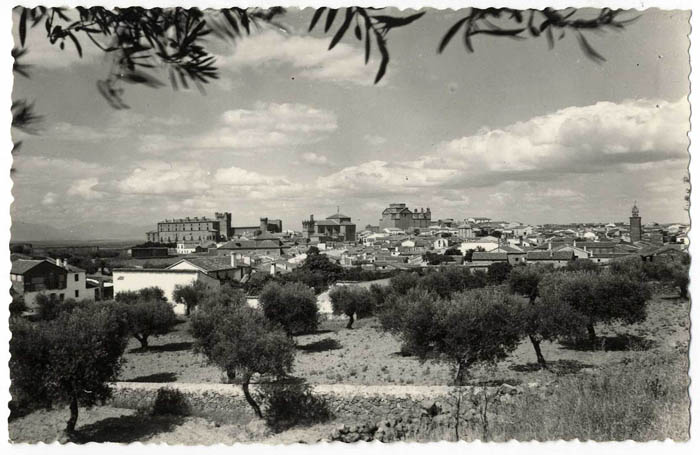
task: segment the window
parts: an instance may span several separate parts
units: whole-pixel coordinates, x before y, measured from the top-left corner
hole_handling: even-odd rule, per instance
[[[74,279],[76,282],[79,281],[79,274],[75,274],[74,277]]]
[[[78,298],[79,296],[79,290],[75,290],[75,298]]]

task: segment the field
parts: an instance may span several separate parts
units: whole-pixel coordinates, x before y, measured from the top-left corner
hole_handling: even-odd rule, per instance
[[[657,296],[649,303],[647,321],[629,326],[598,326],[598,334],[605,342],[605,349],[593,351],[578,346],[544,343],[543,352],[551,366],[549,370],[536,369],[534,353],[529,343],[523,342],[510,357],[494,367],[474,371],[470,382],[485,385],[511,384],[525,391],[512,400],[495,402],[489,410],[489,439],[545,440],[578,438],[599,440],[620,439],[648,440],[668,437],[678,440],[687,440],[689,413],[687,358],[689,338],[689,302],[670,296]],[[422,363],[413,357],[401,355],[400,340],[382,332],[375,318],[357,321],[355,329],[347,330],[342,320],[326,320],[317,333],[296,337],[297,353],[294,374],[315,384],[394,385],[405,387],[451,384],[452,374],[448,366],[435,362]],[[332,421],[273,434],[256,422],[247,425],[190,416],[152,416],[128,409],[101,406],[88,410],[82,409],[78,424],[79,437],[86,441],[143,442],[164,442],[172,444],[203,444],[260,441],[275,443],[314,442],[325,439],[341,424],[359,424],[363,422]],[[182,322],[169,334],[152,340],[145,352],[135,340],[131,340],[125,356],[126,362],[121,377],[121,381],[170,383],[221,383],[222,373],[193,352],[187,322]],[[69,414],[65,408],[38,411],[9,422],[10,438],[15,441],[51,441],[58,438]],[[453,431],[441,428],[417,435],[418,440],[452,439]],[[481,439],[483,432],[477,423],[463,429],[462,438]]]
[[[382,331],[375,318],[358,320],[352,330],[345,329],[345,321],[335,319],[324,321],[316,334],[295,337],[298,352],[293,373],[315,384],[349,384],[446,385],[451,383],[452,373],[447,365],[431,361],[421,363],[417,358],[401,355],[401,343],[396,337]],[[533,381],[549,381],[562,374],[584,372],[625,361],[644,358],[659,352],[673,351],[682,346],[687,346],[689,335],[689,303],[670,297],[658,296],[649,302],[647,320],[640,324],[625,326],[599,326],[598,333],[606,341],[606,350],[592,351],[577,347],[545,342],[542,346],[544,356],[552,365],[551,372],[534,369],[535,356],[531,344],[525,339],[512,355],[492,369],[475,371],[475,380],[525,383]],[[144,352],[136,340],[131,340],[125,356],[126,362],[121,377],[122,381],[203,383],[222,382],[222,373],[218,368],[208,365],[204,357],[193,352],[192,347],[193,341],[188,332],[188,322],[182,322],[169,334],[152,340],[148,349]]]

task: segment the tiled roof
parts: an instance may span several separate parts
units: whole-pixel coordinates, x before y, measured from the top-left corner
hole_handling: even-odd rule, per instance
[[[383,210],[382,214],[396,214],[405,212],[410,213],[414,213],[411,210],[404,206],[405,207],[389,207]]]
[[[231,250],[247,249],[282,248],[282,243],[279,239],[262,240],[260,241],[254,240],[233,240],[228,242],[220,247],[218,249]]]
[[[12,262],[11,273],[20,275],[25,273],[40,263],[45,261],[43,260],[30,260],[20,259]]]
[[[329,220],[332,219],[338,219],[345,218],[350,219],[350,217],[346,215],[339,213],[337,213],[325,218]]]
[[[480,252],[474,252],[472,255],[472,261],[507,261],[507,253],[502,253]]]
[[[529,261],[534,260],[572,260],[574,256],[573,251],[529,251],[525,259]]]
[[[230,256],[202,256],[200,257],[191,257],[178,262],[187,262],[207,272],[232,269]],[[174,264],[169,267],[172,267],[176,264]]]

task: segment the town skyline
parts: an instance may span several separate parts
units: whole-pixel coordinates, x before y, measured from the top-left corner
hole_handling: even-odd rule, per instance
[[[109,65],[88,47],[82,61],[68,48],[63,54],[30,32],[28,40],[32,79],[16,78],[15,91],[19,97],[31,96],[44,119],[39,136],[21,136],[23,150],[14,157],[12,220],[67,228],[80,221],[106,221],[142,226],[166,218],[231,211],[237,223],[248,224],[263,216],[279,218],[296,230],[307,216],[328,217],[338,205],[362,226],[375,223],[384,204],[403,201],[414,207],[430,207],[436,217],[485,216],[534,224],[625,220],[635,199],[645,220],[664,223],[687,222],[684,179],[688,162],[687,12],[649,10],[625,32],[624,39],[613,33],[593,37],[592,42],[608,60],[600,65],[584,58],[575,40],[562,40],[551,52],[543,41],[478,40],[473,55],[452,44],[443,55],[434,54],[435,44],[454,12],[431,11],[417,25],[421,32],[414,39],[398,29],[390,44],[393,52],[385,82],[372,86],[376,60],[364,67],[360,45],[347,39],[330,52],[324,35],[305,32],[312,10],[290,10],[284,18],[292,30],[287,36],[268,29],[240,42],[236,49],[216,45],[223,78],[207,87],[207,93],[128,86],[125,98],[131,109],[113,110],[93,88]]]

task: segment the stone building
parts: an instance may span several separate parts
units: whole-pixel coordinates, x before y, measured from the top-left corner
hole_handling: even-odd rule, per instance
[[[380,221],[380,226],[382,229],[387,228],[396,228],[408,231],[419,228],[427,228],[431,222],[431,215],[430,208],[425,209],[415,209],[412,211],[407,207],[405,203],[391,203],[388,208],[384,209]]]
[[[223,213],[215,213],[214,218],[206,217],[190,217],[175,219],[166,219],[157,223],[157,230],[146,232],[147,241],[155,243],[194,243],[217,242],[227,240],[231,234],[231,213],[225,212]]]
[[[309,219],[302,222],[302,230],[305,238],[309,239],[316,237],[320,240],[349,241],[353,243],[356,239],[356,225],[352,223],[350,217],[337,212],[323,220],[315,221],[312,214]]]
[[[266,217],[261,217],[259,225],[253,226],[235,226],[231,228],[231,234],[230,238],[241,237],[250,237],[265,233],[281,233],[283,228],[281,219],[270,219]]]
[[[642,227],[641,218],[639,215],[639,210],[635,202],[632,209],[632,215],[630,218],[630,242],[636,242],[641,241],[642,237]]]

